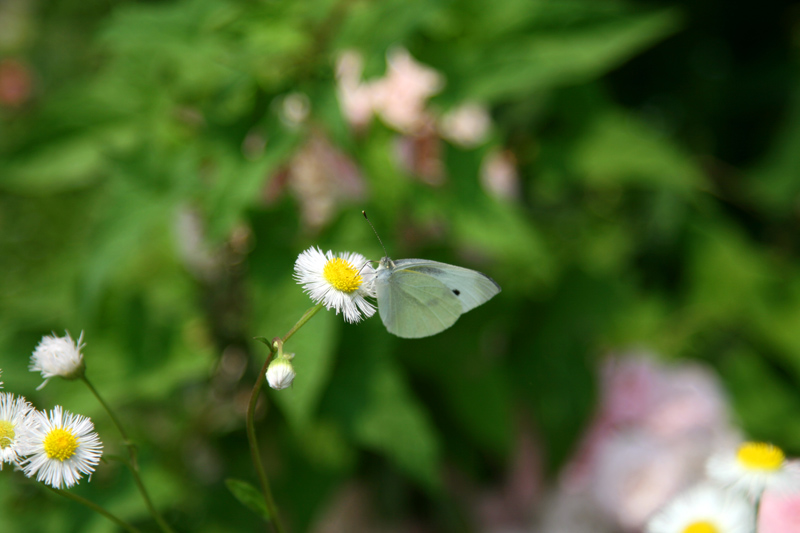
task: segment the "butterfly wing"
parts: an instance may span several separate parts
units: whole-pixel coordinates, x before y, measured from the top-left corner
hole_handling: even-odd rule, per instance
[[[405,259],[394,262],[397,271],[422,273],[432,277],[446,286],[461,303],[461,313],[466,312],[484,303],[500,292],[501,288],[492,278],[478,271],[434,261],[421,259]]]
[[[462,306],[459,300],[446,285],[434,277],[424,272],[411,269],[394,268],[384,276],[379,276],[376,286],[379,313],[384,324],[389,332],[400,337],[409,338],[419,338],[433,335],[453,325],[462,313]]]

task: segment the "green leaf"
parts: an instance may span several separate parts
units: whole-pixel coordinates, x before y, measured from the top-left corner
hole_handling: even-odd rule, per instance
[[[439,437],[425,409],[413,395],[401,370],[392,359],[389,349],[391,338],[381,325],[371,328],[365,327],[358,334],[358,349],[351,349],[340,363],[325,402],[326,414],[341,420],[350,437],[360,445],[386,456],[401,469],[428,488],[437,488],[440,484],[439,476],[440,452]]]
[[[502,42],[491,43],[479,42],[459,48],[459,57],[447,57],[453,61],[448,79],[463,79],[463,85],[457,90],[463,98],[470,98],[488,102],[495,102],[512,97],[518,97],[538,90],[590,81],[616,67],[643,49],[677,30],[680,21],[676,10],[663,10],[653,13],[616,17],[570,28],[535,32],[530,36],[519,35]]]
[[[262,492],[251,484],[245,481],[232,478],[227,478],[225,482],[227,488],[239,502],[260,516],[266,521],[270,521],[270,516],[266,506]]]
[[[413,375],[424,375],[431,389],[438,391],[441,402],[429,408],[441,413],[445,412],[464,430],[458,434],[476,444],[484,455],[487,450],[500,457],[506,456],[511,448],[514,427],[513,412],[514,400],[510,381],[506,374],[507,364],[506,359],[500,359],[494,345],[487,342],[487,322],[480,315],[485,309],[477,309],[462,317],[454,327],[442,334],[417,341],[420,348],[403,354],[403,364],[411,365]],[[491,313],[493,319],[503,312],[495,299],[496,309]],[[434,352],[437,357],[429,357]]]
[[[435,438],[432,426],[423,408],[411,394],[405,381],[398,368],[385,358],[372,369],[372,374],[365,377],[369,399],[355,418],[354,423],[355,438],[362,444],[385,453],[401,467],[428,486],[438,486],[437,470],[438,462],[438,443]]]

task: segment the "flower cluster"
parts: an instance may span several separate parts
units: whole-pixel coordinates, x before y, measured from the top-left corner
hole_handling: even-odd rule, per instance
[[[346,322],[354,323],[375,313],[375,306],[365,298],[376,296],[373,286],[375,271],[368,260],[361,254],[349,252],[335,254],[331,251],[324,252],[317,247],[312,247],[301,253],[297,258],[294,269],[294,277],[314,302],[343,315]],[[266,379],[272,389],[281,390],[290,387],[294,380],[296,373],[291,361],[295,355],[290,353],[284,353],[281,345],[276,356],[267,369]]]
[[[83,475],[91,476],[102,455],[102,444],[90,419],[65,411],[61,406],[57,406],[49,412],[36,410],[24,397],[7,392],[0,392],[0,471],[5,463],[22,470],[27,477],[33,477],[57,489],[69,488],[78,483]],[[30,369],[41,372],[46,382],[50,377],[59,376],[72,380],[83,372],[83,359],[80,353],[82,336],[75,343],[68,333],[65,337],[45,336],[32,355]]]
[[[561,475],[551,504],[542,509],[542,533],[630,531],[653,533],[721,533],[753,531],[756,517],[771,527],[759,529],[761,533],[795,533],[800,531],[800,490],[794,496],[785,494],[800,486],[794,465],[777,447],[761,443],[742,443],[742,431],[733,424],[724,388],[713,372],[701,365],[687,361],[664,363],[651,353],[638,352],[611,354],[605,358],[598,374],[598,405],[592,421]]]
[[[761,513],[760,502],[766,490],[775,496],[786,495],[800,491],[800,469],[793,463],[787,460],[783,451],[772,444],[760,442],[744,442],[735,448],[712,455],[706,463],[707,482],[679,495],[652,518],[648,525],[647,533],[713,532],[718,533],[753,533],[756,529],[756,514]]]
[[[464,149],[472,149],[495,142],[492,135],[493,124],[489,109],[482,102],[466,101],[445,111],[428,102],[445,87],[447,81],[442,73],[416,60],[409,51],[401,47],[394,47],[387,51],[385,75],[367,80],[361,78],[364,72],[364,58],[358,51],[346,50],[336,59],[337,94],[343,117],[357,133],[364,132],[375,117],[379,117],[384,124],[399,134],[394,147],[394,160],[403,171],[429,185],[442,185],[447,179],[443,140]],[[481,171],[481,181],[487,193],[511,201],[519,196],[519,180],[514,157],[509,151],[493,148],[485,156]]]

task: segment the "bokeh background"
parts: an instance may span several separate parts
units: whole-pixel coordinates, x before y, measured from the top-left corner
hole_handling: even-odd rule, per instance
[[[745,436],[773,441],[792,455],[800,454],[800,82],[800,4],[793,2],[546,0],[169,0],[0,0],[0,363],[6,390],[24,395],[42,410],[57,405],[93,417],[109,456],[123,450],[113,426],[80,383],[57,380],[36,392],[40,378],[26,370],[30,354],[43,334],[84,331],[87,374],[117,410],[139,444],[143,474],[165,516],[180,532],[264,531],[265,523],[233,498],[224,481],[233,478],[255,483],[243,425],[249,390],[268,351],[252,337],[283,335],[311,303],[291,277],[296,256],[310,245],[379,259],[384,252],[359,212],[366,209],[393,258],[425,257],[481,270],[500,282],[503,292],[435,337],[410,341],[388,335],[377,316],[353,326],[332,313],[320,313],[288,343],[299,376],[290,391],[265,390],[258,412],[258,433],[276,497],[292,532],[636,532],[669,497],[695,481],[709,452]],[[8,467],[0,473],[0,529],[25,532],[113,532],[113,524],[47,492]],[[111,460],[73,491],[101,503],[146,531],[156,531],[125,469]]]

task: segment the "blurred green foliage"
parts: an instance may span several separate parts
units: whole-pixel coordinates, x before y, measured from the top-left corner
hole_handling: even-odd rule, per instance
[[[7,390],[24,394],[40,408],[63,407],[92,416],[109,453],[119,453],[122,445],[92,397],[76,383],[54,381],[36,393],[39,377],[25,371],[29,355],[43,333],[85,331],[88,375],[119,411],[140,445],[143,474],[168,519],[180,531],[258,531],[263,521],[238,504],[224,482],[231,477],[255,484],[243,429],[246,397],[267,352],[253,337],[283,335],[311,304],[291,277],[294,259],[307,246],[358,251],[376,260],[384,254],[359,212],[366,208],[393,257],[427,257],[483,270],[499,282],[504,292],[438,336],[411,342],[389,336],[377,317],[349,326],[331,312],[319,314],[288,343],[298,374],[293,389],[267,392],[259,411],[259,435],[277,499],[294,532],[310,529],[337,488],[356,478],[374,488],[374,505],[388,523],[416,516],[441,531],[466,531],[464,507],[445,482],[444,471],[455,470],[477,485],[492,486],[507,466],[521,424],[535,426],[550,474],[565,462],[592,413],[597,359],[610,351],[644,347],[666,357],[702,359],[720,370],[745,431],[800,454],[800,296],[798,196],[800,192],[800,103],[797,70],[797,12],[778,2],[746,10],[711,2],[384,0],[98,2],[5,0],[0,6],[0,59],[7,67],[0,83],[0,325],[0,365]],[[436,139],[445,179],[435,185],[420,179],[396,158],[399,133],[377,119],[361,132],[349,126],[337,100],[336,59],[347,49],[363,54],[367,80],[384,74],[387,52],[399,45],[444,77],[445,85],[428,105],[437,114],[472,100],[488,107],[494,122],[488,140],[472,149]],[[295,157],[312,138],[322,138],[359,168],[366,192],[337,202],[331,216],[315,226],[300,216],[304,193],[285,185]],[[110,522],[49,495],[9,469],[0,476],[2,527],[7,531],[113,532]],[[74,490],[150,531],[155,531],[127,473],[111,461]],[[519,166],[519,195],[499,198],[480,184],[483,158],[497,149],[509,149]],[[292,123],[281,114],[290,95],[306,95],[309,116]],[[19,102],[2,87],[29,87]],[[246,498],[249,488],[234,480],[230,484]]]

